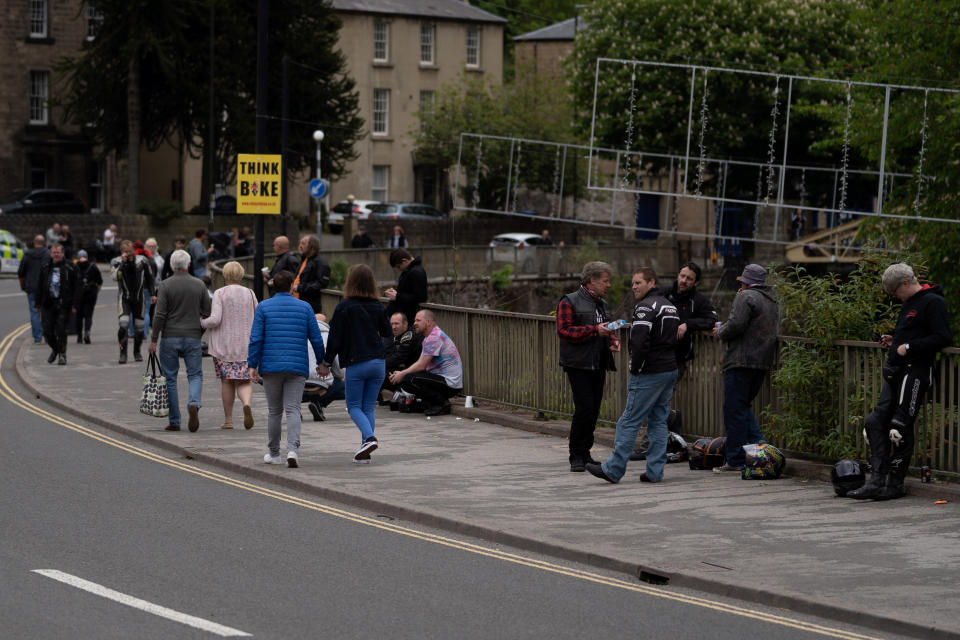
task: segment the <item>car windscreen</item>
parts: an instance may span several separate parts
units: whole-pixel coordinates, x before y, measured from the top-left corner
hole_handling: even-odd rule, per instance
[[[382,204],[375,204],[369,206],[369,211],[374,214],[395,213],[399,210],[396,204]]]

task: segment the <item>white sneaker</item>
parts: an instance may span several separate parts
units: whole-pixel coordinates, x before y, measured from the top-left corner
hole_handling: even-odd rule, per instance
[[[289,468],[298,468],[298,455],[296,451],[288,451],[286,459],[287,460],[287,464]]]
[[[378,442],[376,438],[372,436],[365,441],[355,454],[354,459],[356,461],[360,461],[369,460],[372,452],[378,448]]]
[[[274,456],[269,453],[265,454],[263,459],[266,464],[282,464],[283,460],[279,455]]]
[[[371,464],[372,460],[372,458],[368,457],[367,458],[359,459],[355,458],[352,460],[354,464]]]

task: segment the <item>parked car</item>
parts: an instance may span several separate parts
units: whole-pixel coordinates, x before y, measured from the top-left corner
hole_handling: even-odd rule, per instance
[[[68,190],[58,189],[24,189],[15,190],[0,199],[0,214],[13,213],[55,213],[59,214],[76,213],[86,213],[88,209],[85,202]]]
[[[377,219],[400,220],[420,219],[427,220],[435,220],[446,219],[449,215],[429,205],[416,203],[397,203],[383,202],[370,207],[372,218]]]
[[[337,203],[332,209],[328,216],[328,228],[333,233],[339,233],[342,231],[344,214],[351,212],[350,204],[346,199]],[[354,200],[352,212],[354,217],[360,220],[364,220],[369,218],[371,214],[371,207],[378,204],[378,201],[366,200]]]
[[[490,243],[491,251],[491,261],[496,262],[515,264],[524,272],[532,272],[537,266],[537,256],[538,246],[542,244],[540,235],[528,233],[503,233],[494,237]],[[548,248],[555,249],[551,243]],[[546,245],[543,249],[547,249]]]
[[[26,248],[25,244],[8,231],[0,229],[0,273],[17,273]]]

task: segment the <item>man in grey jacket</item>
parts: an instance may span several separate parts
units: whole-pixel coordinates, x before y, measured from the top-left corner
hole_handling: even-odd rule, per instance
[[[765,442],[751,405],[761,387],[767,372],[773,368],[776,356],[779,330],[779,311],[775,295],[766,281],[767,271],[759,264],[748,264],[738,279],[742,284],[736,295],[728,321],[714,330],[714,334],[726,343],[721,365],[724,375],[724,421],[726,433],[726,464],[714,469],[715,472],[742,471],[746,460],[742,445]]]
[[[160,283],[149,349],[150,354],[157,353],[157,340],[163,335],[158,354],[160,364],[166,379],[170,410],[167,431],[180,431],[181,415],[178,403],[177,382],[179,359],[183,358],[187,372],[189,394],[188,399],[188,427],[191,432],[196,432],[199,426],[198,412],[201,404],[202,386],[202,357],[201,338],[203,330],[199,321],[211,314],[211,299],[203,282],[189,274],[190,255],[181,249],[173,252],[169,261],[175,274]]]

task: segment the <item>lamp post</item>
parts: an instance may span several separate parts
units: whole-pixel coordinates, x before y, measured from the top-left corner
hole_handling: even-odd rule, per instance
[[[356,232],[356,219],[353,214],[355,197],[352,193],[345,196],[348,203],[348,211],[344,215],[342,236],[344,249],[351,248],[352,239]]]
[[[313,132],[313,138],[316,143],[316,178],[321,180],[321,144],[324,138],[324,132],[318,129]],[[321,198],[317,198],[317,214],[316,233],[322,249],[322,230],[323,223],[321,205]]]

